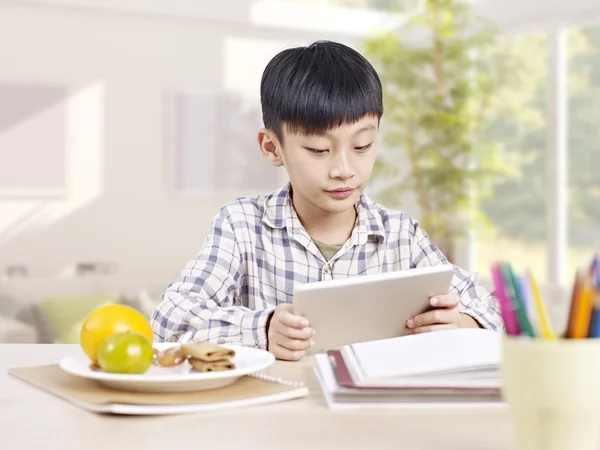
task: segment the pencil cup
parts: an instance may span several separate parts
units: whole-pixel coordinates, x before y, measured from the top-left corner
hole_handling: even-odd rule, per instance
[[[599,449],[600,413],[600,339],[588,339],[574,340],[564,339],[552,340],[534,339],[523,337],[505,337],[503,341],[501,370],[503,386],[503,396],[508,406],[515,430],[519,450],[595,450]]]

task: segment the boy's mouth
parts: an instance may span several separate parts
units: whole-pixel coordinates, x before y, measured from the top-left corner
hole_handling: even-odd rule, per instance
[[[351,196],[354,190],[353,188],[339,188],[341,189],[337,189],[328,191],[326,192],[331,196],[336,199],[343,199],[347,198]]]

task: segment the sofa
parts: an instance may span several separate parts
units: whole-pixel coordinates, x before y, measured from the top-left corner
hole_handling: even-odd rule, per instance
[[[92,311],[98,307],[109,304],[123,304],[133,307],[149,319],[160,298],[165,285],[161,283],[151,287],[144,286],[144,282],[131,276],[124,277],[114,274],[92,274],[83,276],[8,278],[0,280],[0,343],[79,343],[79,330],[84,319]]]

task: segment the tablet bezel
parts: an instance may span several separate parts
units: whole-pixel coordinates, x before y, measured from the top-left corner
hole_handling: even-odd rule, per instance
[[[307,318],[316,332],[314,338],[315,346],[310,353],[320,352],[354,343],[388,338],[405,335],[405,322],[415,315],[430,309],[430,297],[445,294],[449,291],[455,267],[449,263],[434,266],[358,276],[303,284],[295,286],[293,303],[295,313],[300,314]]]

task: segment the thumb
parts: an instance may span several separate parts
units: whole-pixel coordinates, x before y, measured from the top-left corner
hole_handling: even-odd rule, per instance
[[[278,309],[283,312],[283,311],[288,312],[293,312],[294,308],[292,303],[282,303],[277,306],[277,310]]]

